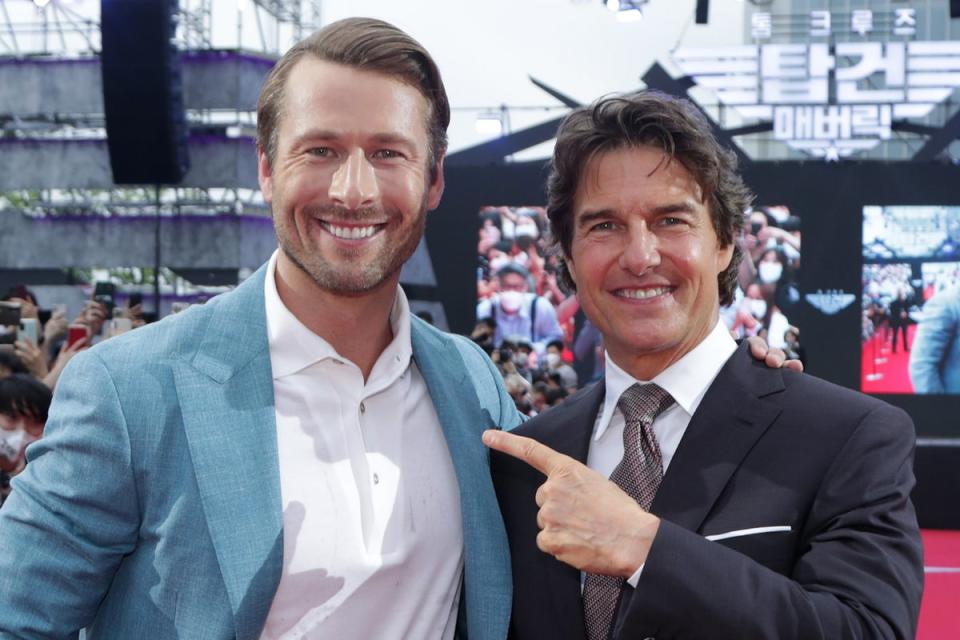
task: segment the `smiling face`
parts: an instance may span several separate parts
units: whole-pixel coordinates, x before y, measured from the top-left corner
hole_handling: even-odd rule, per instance
[[[396,287],[402,265],[413,253],[423,235],[427,210],[436,208],[443,190],[442,157],[431,180],[428,164],[427,101],[417,89],[388,76],[306,56],[293,67],[286,82],[284,105],[278,127],[276,157],[271,165],[264,150],[258,152],[259,182],[265,199],[271,206],[280,249],[277,269],[286,279],[341,295],[361,295],[383,287]]]
[[[734,246],[721,247],[700,188],[688,171],[677,161],[668,161],[660,149],[643,146],[624,148],[599,154],[590,160],[583,171],[575,199],[571,251],[566,261],[586,316],[602,332],[607,353],[622,368],[639,379],[648,380],[690,351],[708,335],[719,316],[718,274],[730,263]]]

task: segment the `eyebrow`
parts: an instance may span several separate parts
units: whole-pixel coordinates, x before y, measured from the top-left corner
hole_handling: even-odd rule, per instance
[[[398,133],[384,132],[369,135],[369,139],[378,144],[402,145],[414,148],[417,146],[412,138]],[[294,146],[302,144],[310,140],[336,140],[344,136],[343,134],[332,130],[322,129],[311,129],[296,137],[294,141]]]
[[[670,203],[656,207],[649,212],[656,216],[675,213],[695,213],[696,209],[695,205],[689,201],[682,201],[684,202]],[[616,210],[609,208],[596,210],[588,210],[581,213],[577,218],[577,227],[582,227],[598,220],[616,215]]]
[[[583,211],[576,219],[576,225],[578,229],[588,225],[597,220],[606,218],[611,216],[615,213],[613,209],[600,209],[602,210],[590,211]]]

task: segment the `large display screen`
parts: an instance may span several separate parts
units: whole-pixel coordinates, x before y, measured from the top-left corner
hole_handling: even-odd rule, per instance
[[[880,394],[960,394],[960,345],[957,334],[960,329],[960,206],[863,206],[863,275],[862,280],[861,391]]]

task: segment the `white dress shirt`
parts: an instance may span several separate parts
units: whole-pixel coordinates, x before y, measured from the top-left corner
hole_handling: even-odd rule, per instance
[[[620,368],[610,356],[606,353],[605,398],[595,423],[586,465],[609,478],[623,456],[623,434],[625,419],[617,404],[623,392],[635,383],[654,382],[670,394],[676,402],[654,420],[652,427],[661,450],[664,475],[692,417],[706,392],[727,360],[736,351],[736,344],[723,323],[717,321],[708,336],[693,349],[649,381],[637,380]],[[627,581],[635,587],[642,567]]]
[[[366,383],[361,370],[297,320],[278,297],[275,281],[276,252],[268,265],[265,294],[269,347],[274,387],[283,518],[283,566],[281,579],[266,621],[262,639],[367,638],[453,638],[463,569],[463,539],[457,479],[441,426],[424,381],[412,359],[409,306],[399,287],[390,317],[394,338],[377,360]]]

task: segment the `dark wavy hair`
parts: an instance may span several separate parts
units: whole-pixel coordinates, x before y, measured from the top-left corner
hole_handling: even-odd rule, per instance
[[[52,392],[47,386],[29,374],[15,373],[0,380],[0,413],[11,418],[28,417],[41,422],[45,422],[48,416],[48,412],[52,399]]]
[[[332,23],[315,32],[289,49],[272,69],[262,88],[258,102],[257,123],[257,146],[266,153],[269,163],[273,164],[277,148],[277,131],[283,110],[286,82],[292,68],[304,57],[310,56],[326,61],[387,75],[415,88],[427,99],[429,107],[426,124],[429,138],[429,165],[431,177],[435,177],[437,162],[447,149],[447,130],[450,119],[450,108],[444,85],[437,65],[424,47],[406,33],[385,21],[369,18],[346,18]]]
[[[721,247],[735,244],[730,266],[718,275],[720,304],[731,304],[736,284],[736,276],[742,253],[736,241],[742,227],[744,213],[753,198],[737,172],[737,155],[719,144],[703,114],[690,101],[651,90],[602,98],[590,105],[576,109],[565,118],[559,128],[548,179],[547,212],[551,225],[553,249],[560,259],[559,278],[562,284],[572,291],[577,290],[564,260],[571,252],[574,221],[574,204],[583,173],[590,160],[604,153],[624,148],[647,146],[663,149],[668,161],[676,160],[691,174],[700,187]]]

